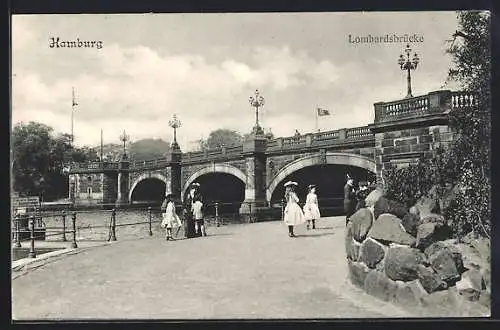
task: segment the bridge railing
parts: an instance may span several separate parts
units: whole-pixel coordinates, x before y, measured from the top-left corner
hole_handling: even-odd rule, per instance
[[[388,102],[379,102],[374,104],[375,110],[375,123],[386,122],[394,120],[416,117],[429,114],[440,113],[444,113],[454,108],[465,108],[477,105],[477,98],[473,93],[462,91],[455,91],[444,90],[431,92],[425,95]]]

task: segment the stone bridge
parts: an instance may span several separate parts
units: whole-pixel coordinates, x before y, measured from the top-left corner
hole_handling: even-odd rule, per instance
[[[167,193],[172,193],[179,200],[183,199],[190,184],[215,175],[227,178],[214,185],[235,184],[240,186],[242,207],[239,212],[252,212],[246,208],[268,206],[282,194],[282,183],[301,171],[310,168],[307,185],[314,179],[323,180],[325,167],[331,173],[340,173],[338,187],[343,187],[345,174],[354,172],[367,178],[371,174],[379,180],[383,180],[383,171],[390,166],[405,166],[416,161],[442,144],[447,144],[453,140],[454,134],[449,126],[448,112],[454,108],[465,108],[475,105],[476,100],[472,94],[445,90],[432,92],[425,95],[389,102],[379,102],[374,104],[375,118],[374,123],[366,126],[305,134],[297,137],[284,137],[269,139],[255,134],[241,145],[197,152],[183,153],[175,142],[172,146],[172,152],[164,158],[145,161],[133,161],[125,158],[118,162],[107,162],[72,165],[70,171],[70,197],[78,203],[97,203],[123,205],[129,204],[140,199],[136,194],[141,187],[145,182],[157,182],[162,191],[159,200]]]

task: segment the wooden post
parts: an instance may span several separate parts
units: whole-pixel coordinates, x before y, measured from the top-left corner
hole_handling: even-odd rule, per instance
[[[148,210],[149,226],[149,236],[152,236],[153,235],[152,230],[152,217],[151,208],[149,205]]]
[[[66,213],[64,209],[62,212],[62,216],[63,232],[63,236],[62,240],[65,241],[67,241],[66,236]]]
[[[72,217],[72,224],[73,240],[71,246],[71,248],[77,248],[76,237],[76,219],[77,215],[76,212],[73,212]]]
[[[30,218],[30,233],[31,243],[30,247],[29,256],[31,258],[36,258],[36,254],[34,245],[35,237],[35,218],[36,217],[32,216]]]
[[[114,207],[112,210],[112,228],[111,239],[112,241],[116,241],[117,240],[116,235],[116,210]]]

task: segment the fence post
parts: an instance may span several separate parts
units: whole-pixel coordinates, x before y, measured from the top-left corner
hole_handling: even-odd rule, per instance
[[[62,217],[63,231],[63,235],[62,239],[63,241],[67,241],[66,236],[66,212],[64,209],[62,212]]]
[[[31,243],[30,247],[29,256],[31,258],[36,258],[36,254],[34,245],[35,237],[35,218],[36,217],[32,216],[30,218],[30,233]]]
[[[218,202],[216,202],[215,205],[215,216],[216,226],[219,227],[220,227],[220,223],[218,211]]]
[[[21,247],[20,227],[20,216],[18,215],[15,216],[16,234],[16,242],[15,247]]]
[[[149,227],[149,236],[152,236],[153,235],[152,230],[152,217],[151,206],[148,207],[148,211]]]
[[[73,212],[72,217],[72,224],[73,240],[71,246],[71,248],[77,248],[76,237],[76,219],[77,215],[76,212]]]
[[[116,210],[114,207],[112,210],[112,226],[111,239],[112,241],[116,241],[117,240],[116,235]]]

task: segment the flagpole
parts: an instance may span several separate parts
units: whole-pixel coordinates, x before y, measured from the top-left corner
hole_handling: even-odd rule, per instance
[[[315,111],[315,133],[318,132],[318,106],[316,106]]]
[[[102,163],[103,159],[103,130],[101,127],[101,137],[100,152],[100,160]]]

